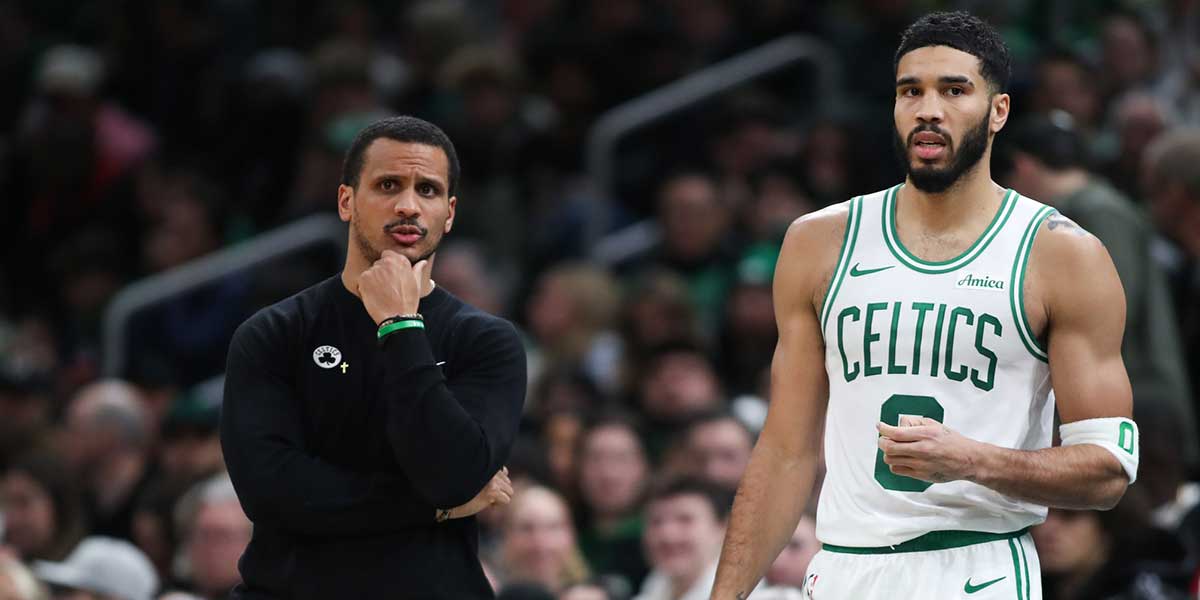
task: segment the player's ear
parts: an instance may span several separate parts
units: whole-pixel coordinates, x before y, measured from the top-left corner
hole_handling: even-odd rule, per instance
[[[354,188],[345,184],[341,184],[338,188],[338,208],[339,218],[344,222],[349,222],[353,213],[353,202]]]
[[[992,96],[990,104],[990,123],[989,128],[992,134],[997,133],[1003,129],[1010,115],[1010,104],[1011,100],[1009,95],[1005,93],[997,93]]]
[[[444,233],[448,233],[451,231],[456,213],[456,209],[457,199],[455,195],[448,198],[448,216],[445,222],[444,229]]]

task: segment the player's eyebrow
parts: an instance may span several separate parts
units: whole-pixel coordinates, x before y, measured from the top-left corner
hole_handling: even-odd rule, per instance
[[[976,87],[970,78],[964,75],[945,75],[938,78],[938,82],[943,85],[952,84],[964,84],[972,87]],[[916,76],[909,75],[899,78],[896,82],[896,87],[901,87],[911,85],[918,85],[922,80]]]
[[[968,85],[974,88],[974,84],[969,77],[962,75],[948,75],[939,77],[939,83],[944,85],[949,84],[963,84]]]

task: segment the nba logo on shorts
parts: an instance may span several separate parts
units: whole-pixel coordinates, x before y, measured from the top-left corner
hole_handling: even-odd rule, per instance
[[[813,573],[807,575],[803,586],[802,591],[808,600],[815,600],[815,587],[819,578],[818,574]]]

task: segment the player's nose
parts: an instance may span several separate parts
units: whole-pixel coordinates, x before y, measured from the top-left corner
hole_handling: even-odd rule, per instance
[[[937,94],[923,94],[917,106],[916,116],[917,120],[923,123],[938,123],[942,121],[944,117],[944,110],[940,99]]]

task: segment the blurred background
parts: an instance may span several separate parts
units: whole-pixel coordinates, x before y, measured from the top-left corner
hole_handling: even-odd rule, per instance
[[[503,598],[664,598],[654,582],[698,580],[715,561],[729,503],[767,410],[768,369],[776,339],[770,281],[786,225],[807,212],[889,186],[903,177],[892,151],[893,54],[903,28],[930,9],[969,9],[1000,28],[1013,51],[1013,115],[996,144],[992,171],[999,182],[1054,206],[1105,241],[1127,290],[1129,316],[1124,349],[1143,441],[1140,478],[1114,512],[1054,511],[1035,531],[1048,599],[1195,599],[1200,537],[1196,392],[1200,376],[1200,2],[1193,0],[918,1],[914,0],[451,0],[403,2],[310,0],[0,0],[0,600],[48,597],[28,567],[39,561],[109,560],[122,581],[52,586],[53,597],[223,597],[238,580],[235,562],[251,533],[224,471],[216,430],[226,346],[235,326],[255,311],[339,270],[347,235],[334,209],[342,156],[360,127],[387,114],[416,114],[447,130],[464,165],[457,225],[438,255],[433,278],[460,298],[519,324],[530,356],[528,411],[508,468],[523,490],[507,509],[482,513],[484,565]],[[807,517],[767,579],[777,588],[797,588],[818,545]]]

